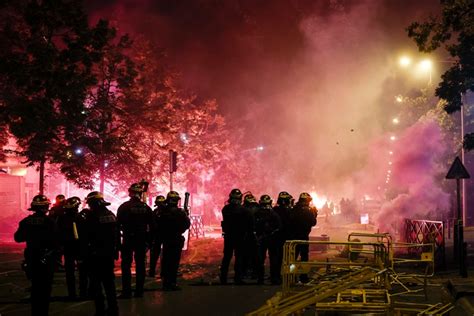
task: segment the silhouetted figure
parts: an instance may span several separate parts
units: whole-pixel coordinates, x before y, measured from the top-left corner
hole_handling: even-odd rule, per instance
[[[159,224],[161,239],[163,243],[163,247],[161,265],[161,273],[163,288],[166,291],[170,291],[181,290],[177,283],[177,274],[180,262],[181,254],[185,239],[182,235],[190,226],[190,220],[184,210],[178,206],[180,198],[179,194],[175,191],[170,191],[167,195],[166,202],[166,206],[164,206],[160,215]]]
[[[79,207],[81,204],[80,198],[76,197],[72,197],[66,200],[64,207],[64,213],[58,217],[57,223],[61,247],[62,247],[64,255],[64,264],[66,275],[66,280],[68,292],[68,297],[71,299],[76,299],[76,288],[75,275],[76,263],[79,267],[80,257],[80,247],[79,232],[82,235],[84,227],[84,221],[83,217],[79,215]],[[79,273],[88,273],[80,269]],[[81,291],[84,296],[84,290],[82,287]]]
[[[111,204],[106,202],[100,192],[95,191],[88,194],[87,199],[87,203],[90,208],[86,218],[84,239],[82,244],[85,248],[82,252],[81,256],[87,255],[87,259],[90,264],[90,268],[94,290],[94,298],[96,309],[96,315],[118,315],[118,309],[116,293],[114,268],[116,263],[113,261],[118,259],[119,243],[119,234],[117,221],[115,215],[105,207]],[[106,294],[107,306],[107,310],[105,307],[102,286]]]
[[[242,192],[238,189],[234,189],[230,192],[228,202],[222,210],[223,221],[221,223],[224,239],[224,254],[220,269],[220,281],[223,285],[227,283],[228,268],[233,256],[235,256],[234,271],[235,271],[234,280],[235,284],[243,284],[242,262],[244,257],[244,248],[246,235],[252,233],[253,225],[252,219],[248,211],[242,207]]]
[[[309,205],[312,199],[308,193],[305,192],[301,193],[298,201],[293,208],[290,218],[291,228],[290,236],[292,240],[309,240],[309,235],[313,226],[317,225],[317,209]],[[295,251],[296,260],[299,256],[302,261],[308,261],[309,257],[309,245],[297,245]],[[304,282],[308,282],[308,277],[305,273],[300,276],[300,281]]]
[[[292,207],[292,202],[293,198],[287,191],[283,191],[278,194],[277,204],[274,208],[274,211],[279,215],[281,223],[281,227],[278,235],[279,239],[278,265],[281,272],[281,268],[283,259],[284,245],[286,241],[291,239],[290,232],[290,228],[291,224],[290,222]]]
[[[257,241],[258,257],[258,267],[257,272],[258,280],[258,284],[264,284],[264,265],[267,253],[268,252],[270,263],[270,271],[271,283],[275,285],[281,284],[280,267],[278,264],[279,260],[280,242],[280,236],[279,236],[281,225],[280,217],[278,215],[272,208],[272,201],[269,195],[262,195],[259,201],[259,208],[255,214],[255,229]]]
[[[254,216],[259,207],[258,203],[254,196],[250,192],[244,195],[243,201],[243,206],[251,218],[252,222],[252,227],[249,233],[246,234],[244,244],[244,254],[242,271],[244,276],[246,276],[250,273],[251,278],[256,279],[257,277],[258,256],[257,247],[257,241],[256,237],[254,233],[255,229],[255,220]]]
[[[31,315],[48,315],[54,269],[54,265],[56,246],[56,226],[54,220],[46,215],[50,205],[49,199],[43,195],[36,195],[33,199],[29,210],[35,212],[20,221],[18,230],[14,233],[14,238],[16,242],[26,242],[24,269],[31,280]]]
[[[151,242],[152,221],[153,221],[151,208],[145,203],[141,199],[144,189],[140,183],[135,183],[130,186],[129,191],[130,200],[124,203],[118,208],[117,217],[119,228],[122,233],[121,258],[122,280],[122,298],[130,298],[132,293],[131,284],[131,267],[133,259],[135,260],[136,272],[136,280],[135,297],[142,297],[144,291],[146,256],[147,249]]]
[[[155,277],[156,271],[156,266],[161,253],[161,248],[163,243],[162,238],[160,234],[160,229],[159,225],[161,212],[166,205],[166,198],[162,195],[160,195],[155,198],[155,208],[153,211],[153,225],[152,238],[152,242],[150,250],[150,258],[149,277]]]

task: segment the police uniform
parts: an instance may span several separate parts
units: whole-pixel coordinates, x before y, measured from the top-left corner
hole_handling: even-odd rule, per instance
[[[179,198],[179,196],[176,191],[171,191],[167,197],[167,204],[163,209],[160,215],[159,225],[160,229],[160,234],[163,244],[163,248],[161,266],[161,273],[163,288],[165,290],[179,290],[177,283],[177,276],[182,250],[185,238],[181,235],[190,227],[190,220],[184,210],[177,206]]]
[[[78,212],[78,208],[82,201],[77,197],[73,197],[68,199],[64,208],[64,213],[58,217],[57,223],[60,241],[64,255],[64,263],[66,275],[66,280],[68,291],[68,296],[72,299],[76,298],[76,290],[75,273],[76,263],[79,263],[80,259],[80,242],[79,237],[84,224],[83,219]]]
[[[56,225],[58,220],[64,213],[64,208],[66,200],[65,196],[61,194],[60,194],[55,197],[55,202],[51,208],[49,209],[48,216],[55,221]],[[63,268],[62,265],[63,249],[59,247],[55,253],[54,263],[54,267],[56,272],[60,271]]]
[[[252,222],[252,228],[250,232],[246,234],[244,244],[244,249],[242,271],[244,275],[251,273],[251,278],[257,278],[258,255],[257,248],[257,240],[255,234],[253,233],[255,230],[255,218],[254,216],[259,207],[257,202],[255,198],[252,194],[246,194],[244,197],[244,202],[243,206],[248,214],[251,218]]]
[[[272,201],[268,195],[263,195],[260,200],[260,206],[255,215],[255,231],[257,239],[258,259],[258,264],[257,275],[259,284],[263,284],[264,280],[264,265],[267,252],[270,260],[270,275],[272,284],[280,284],[280,270],[281,266],[278,265],[280,246],[280,239],[279,235],[281,226],[280,216],[273,210],[271,205]]]
[[[122,290],[122,297],[126,297],[131,296],[131,267],[133,259],[135,259],[136,271],[136,283],[135,296],[139,297],[143,296],[145,276],[146,253],[147,248],[151,241],[152,220],[152,210],[147,204],[141,201],[139,197],[135,196],[128,201],[122,204],[118,209],[117,214],[117,218],[120,229],[123,238],[121,248]]]
[[[290,228],[291,224],[290,220],[292,209],[291,203],[292,197],[288,192],[283,191],[279,193],[277,204],[274,208],[274,211],[280,216],[281,226],[279,236],[279,252],[278,265],[281,269],[283,259],[284,245],[286,241],[291,239],[290,232]]]
[[[48,215],[50,217],[54,220],[57,221],[58,218],[64,214],[64,208],[66,201],[66,200],[65,196],[61,194],[56,197],[55,203],[50,209]]]
[[[92,275],[90,259],[87,254],[87,251],[82,251],[84,247],[82,242],[85,242],[84,234],[86,233],[86,220],[89,213],[91,212],[89,208],[83,208],[79,213],[79,220],[81,224],[78,226],[79,232],[79,241],[81,252],[79,256],[80,260],[78,264],[79,276],[79,295],[81,299],[93,298],[95,297],[94,292],[95,287],[92,283]]]
[[[317,209],[309,205],[311,198],[308,193],[302,193],[298,202],[294,206],[290,216],[291,228],[290,235],[292,240],[309,240],[309,235],[313,226],[317,225]],[[301,261],[308,261],[309,257],[309,245],[297,245],[295,249],[295,259],[299,259],[297,258],[300,257]],[[300,280],[304,282],[308,281],[307,277],[308,276],[304,274],[300,276]]]
[[[34,197],[31,210],[36,212],[20,221],[18,229],[14,235],[15,242],[26,242],[25,257],[25,261],[27,272],[31,279],[31,315],[48,315],[54,269],[54,262],[56,246],[55,240],[56,226],[54,221],[46,215],[49,205],[49,201],[44,195],[39,195]],[[35,203],[40,205],[41,210],[37,209]]]
[[[160,215],[165,204],[165,196],[157,196],[155,203],[156,208],[153,211],[153,223],[152,238],[152,242],[150,250],[150,260],[149,277],[155,277],[156,270],[156,266],[161,253],[161,248],[163,243],[161,237],[159,224],[160,220]]]
[[[235,256],[234,269],[234,283],[238,284],[243,283],[243,273],[242,268],[244,256],[244,249],[246,236],[252,232],[253,226],[253,222],[248,210],[245,209],[241,204],[242,195],[238,189],[233,189],[229,195],[229,203],[223,207],[222,212],[223,220],[221,224],[224,238],[224,244],[223,257],[220,269],[220,280],[223,285],[227,283],[228,268],[233,256]]]
[[[87,214],[85,225],[84,243],[87,248],[87,253],[94,289],[94,298],[96,309],[96,315],[118,315],[118,307],[116,293],[114,267],[115,265],[114,260],[118,259],[118,253],[119,237],[117,221],[115,216],[106,206],[110,204],[104,201],[100,192],[91,192],[88,196],[87,201],[91,210]],[[105,308],[102,288],[103,287],[106,295],[107,305],[107,311]]]

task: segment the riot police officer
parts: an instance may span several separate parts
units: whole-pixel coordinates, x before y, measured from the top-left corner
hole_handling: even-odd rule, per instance
[[[55,202],[49,211],[48,216],[54,220],[56,224],[60,216],[61,217],[64,213],[64,208],[66,201],[66,197],[62,194],[58,194],[55,199]],[[59,247],[55,253],[55,257],[54,264],[55,271],[59,271],[63,268],[62,265],[63,249]]]
[[[26,242],[25,257],[25,266],[27,274],[31,279],[31,311],[32,315],[48,315],[49,306],[54,270],[54,262],[56,245],[55,240],[56,226],[54,221],[46,215],[50,205],[49,199],[43,195],[36,195],[33,199],[29,210],[35,212],[20,221],[18,229],[14,235],[14,240],[19,243]]]
[[[160,256],[161,252],[162,242],[160,233],[159,224],[160,215],[162,211],[166,204],[165,202],[166,198],[162,195],[158,195],[155,199],[155,208],[153,211],[153,223],[152,240],[152,244],[150,250],[150,260],[149,277],[155,277],[156,268],[157,262]]]
[[[51,208],[48,215],[55,220],[57,220],[60,216],[64,214],[64,207],[66,203],[66,197],[62,194],[60,194],[56,196],[54,205]]]
[[[281,227],[279,235],[279,253],[278,266],[281,267],[283,259],[283,250],[285,242],[291,238],[290,233],[290,219],[292,208],[292,201],[293,197],[286,191],[283,191],[278,194],[277,204],[274,208],[274,211],[279,215],[281,222]]]
[[[313,226],[317,225],[317,209],[309,204],[313,200],[308,193],[304,192],[300,194],[298,201],[293,208],[290,218],[291,225],[290,234],[292,240],[309,240],[309,235]],[[309,257],[309,245],[297,245],[295,251],[295,259],[301,258],[301,261],[308,261]],[[307,282],[308,278],[306,274],[302,274],[300,277],[300,281]]]
[[[81,204],[81,199],[77,197],[72,197],[66,200],[64,207],[64,213],[58,217],[58,221],[57,221],[60,243],[63,249],[65,266],[67,289],[68,287],[68,295],[70,299],[76,299],[75,272],[76,263],[79,263],[80,259],[80,246],[79,241],[80,231],[83,227],[83,219],[79,214],[79,207]],[[80,271],[80,273],[84,273],[84,271]],[[81,288],[81,292],[85,291]]]
[[[90,263],[90,269],[94,291],[93,291],[96,310],[96,315],[118,315],[118,307],[116,295],[114,266],[115,266],[114,260],[118,260],[119,242],[119,232],[116,217],[107,207],[110,203],[106,202],[100,192],[94,191],[88,194],[86,200],[90,210],[87,214],[85,223],[84,238],[81,244],[86,247],[82,249],[82,256],[88,255],[87,259]],[[105,308],[102,287],[104,288],[107,302],[107,311]]]
[[[220,269],[220,280],[221,284],[227,284],[228,267],[233,256],[235,256],[234,269],[235,273],[234,278],[234,284],[243,284],[243,274],[242,267],[244,256],[245,237],[252,232],[253,224],[249,211],[242,207],[242,192],[238,189],[233,189],[229,195],[228,203],[223,207],[222,212],[223,220],[221,224],[224,240],[224,244],[223,257]]]
[[[255,230],[255,220],[254,215],[259,208],[258,203],[256,199],[250,191],[244,195],[243,200],[243,206],[249,214],[252,220],[252,227],[251,232],[247,234],[245,238],[243,266],[242,268],[243,274],[247,276],[249,273],[251,278],[257,278],[258,255],[257,250],[257,242],[255,234],[253,233]]]
[[[268,195],[262,195],[259,201],[259,208],[255,214],[255,231],[257,240],[258,262],[257,277],[258,275],[258,284],[264,284],[264,267],[267,251],[270,259],[270,275],[272,284],[276,285],[281,283],[280,268],[282,268],[278,265],[280,245],[279,231],[280,233],[281,223],[280,218],[276,212],[272,209],[272,198]]]
[[[135,183],[130,186],[129,191],[130,200],[124,203],[118,208],[117,217],[119,228],[122,233],[121,257],[122,281],[122,293],[121,298],[130,298],[132,293],[131,284],[131,267],[133,259],[135,260],[136,272],[136,280],[135,297],[142,297],[144,289],[145,275],[146,255],[147,249],[151,242],[152,220],[152,209],[145,203],[141,199],[144,189],[142,184]]]
[[[92,272],[91,268],[93,263],[90,262],[90,259],[87,255],[87,251],[82,251],[86,249],[84,243],[85,240],[84,235],[86,232],[86,220],[91,211],[89,208],[85,207],[78,213],[78,221],[82,224],[79,227],[79,235],[80,237],[79,242],[81,251],[80,252],[79,259],[80,259],[78,268],[79,270],[79,293],[80,299],[95,298],[94,292],[95,288],[92,281]]]
[[[185,239],[182,235],[190,226],[190,220],[184,210],[178,206],[180,198],[179,194],[175,191],[170,191],[167,195],[166,204],[160,213],[159,224],[160,234],[163,245],[163,249],[161,265],[161,273],[163,288],[166,291],[181,290],[177,284],[177,274],[180,262],[181,254]]]

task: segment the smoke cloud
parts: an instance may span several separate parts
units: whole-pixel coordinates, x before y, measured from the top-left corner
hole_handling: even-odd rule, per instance
[[[387,130],[387,120],[395,110],[392,101],[398,86],[388,85],[394,74],[394,61],[401,50],[416,50],[403,29],[412,21],[421,19],[438,10],[438,4],[431,1],[320,0],[232,1],[181,1],[124,0],[103,2],[90,1],[86,2],[93,19],[104,17],[112,20],[120,31],[143,35],[165,49],[170,59],[181,74],[183,87],[195,91],[204,98],[216,98],[229,124],[243,127],[246,132],[246,146],[251,147],[261,145],[265,147],[254,173],[262,179],[260,188],[244,188],[274,195],[285,189],[295,194],[302,191],[318,191],[338,202],[341,197],[356,197],[385,183],[385,166],[370,165],[371,159]],[[422,156],[410,164],[410,156],[416,156],[416,149],[400,147],[393,181],[408,181],[408,192],[384,208],[383,214],[389,213],[396,207],[402,207],[404,214],[414,209],[406,206],[422,197],[426,202],[417,201],[418,209],[425,210],[434,205],[438,191],[423,192],[426,185],[433,185],[427,174],[436,169],[429,157]],[[433,142],[426,142],[425,136],[438,133],[431,123],[421,123],[404,134],[396,146],[403,143],[403,139],[419,139],[423,148],[434,157],[438,153]],[[421,178],[408,175],[426,172]],[[372,182],[362,187],[368,177]]]
[[[396,229],[393,225],[398,225],[404,218],[415,219],[425,219],[428,213],[439,216],[449,210],[450,202],[449,194],[445,193],[435,181],[436,176],[447,173],[445,166],[439,162],[439,158],[445,153],[446,148],[439,125],[433,119],[424,118],[408,129],[393,143],[393,159],[389,158],[393,164],[388,166],[392,172],[391,187],[397,188],[399,194],[392,200],[384,204],[377,218],[377,224],[381,231],[392,232]],[[381,153],[378,159],[388,155]]]

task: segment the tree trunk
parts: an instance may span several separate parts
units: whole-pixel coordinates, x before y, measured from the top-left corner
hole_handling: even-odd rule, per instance
[[[45,165],[45,161],[43,158],[40,162],[39,171],[39,194],[43,195],[44,193],[44,177]]]
[[[105,181],[105,163],[102,159],[100,162],[99,175],[100,186],[99,191],[102,193],[104,193]]]

